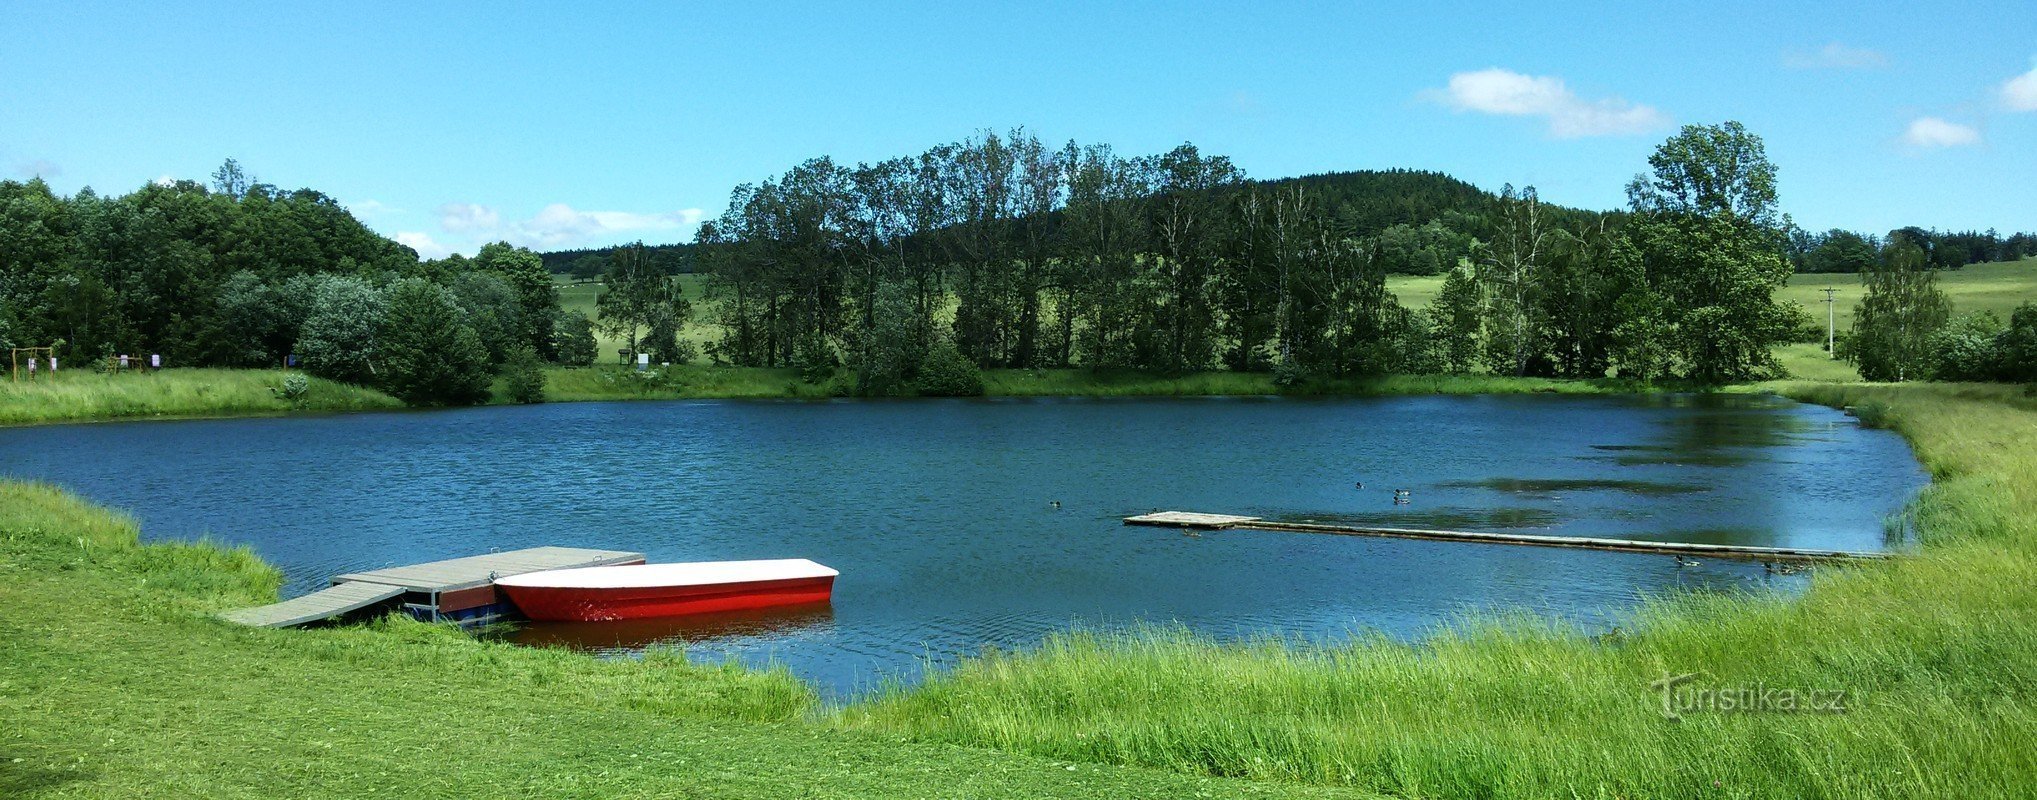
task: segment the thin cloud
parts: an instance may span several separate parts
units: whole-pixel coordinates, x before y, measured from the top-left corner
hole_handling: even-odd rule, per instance
[[[2037,66],[2033,66],[2031,70],[2007,81],[2000,87],[1999,93],[2002,104],[2010,110],[2024,112],[2037,111]]]
[[[363,220],[387,216],[392,214],[401,213],[402,209],[396,208],[372,199],[365,199],[358,202],[347,205],[349,212],[357,218]]]
[[[1952,122],[1936,117],[1920,117],[1909,124],[1902,138],[1907,144],[1926,149],[1938,149],[1976,145],[1982,140],[1979,130],[1971,126]]]
[[[1797,50],[1785,52],[1783,60],[1785,66],[1797,69],[1871,69],[1885,67],[1889,64],[1888,56],[1878,51],[1865,48],[1851,47],[1837,42],[1833,42],[1811,51]]]
[[[1552,76],[1532,76],[1496,67],[1483,70],[1453,74],[1446,88],[1424,94],[1457,110],[1505,116],[1539,117],[1547,122],[1549,136],[1561,138],[1642,134],[1669,126],[1670,118],[1654,107],[1614,97],[1586,100],[1570,90],[1562,79]]]
[[[31,161],[20,163],[15,166],[15,171],[18,176],[25,179],[41,178],[46,179],[58,177],[64,173],[62,167],[54,162],[44,159],[36,159]]]
[[[453,233],[484,233],[494,229],[500,224],[499,214],[489,207],[477,204],[459,203],[447,203],[439,207],[441,229]]]
[[[453,248],[437,241],[429,233],[412,231],[397,232],[395,237],[396,241],[416,251],[420,257],[427,259],[434,259],[443,258],[453,253]]]
[[[704,216],[703,209],[693,208],[669,212],[581,211],[561,202],[545,206],[533,218],[510,225],[507,238],[513,243],[536,249],[554,249],[600,243],[631,234],[672,231],[690,232]]]

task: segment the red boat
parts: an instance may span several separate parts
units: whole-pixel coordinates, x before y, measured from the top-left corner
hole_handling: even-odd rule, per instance
[[[548,621],[594,621],[631,619],[828,602],[838,571],[806,559],[761,560],[648,564],[576,568],[525,573],[496,579],[495,585],[530,619]]]

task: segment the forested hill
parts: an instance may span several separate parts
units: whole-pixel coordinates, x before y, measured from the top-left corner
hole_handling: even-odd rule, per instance
[[[1442,227],[1467,237],[1484,238],[1498,195],[1438,171],[1393,169],[1332,172],[1259,181],[1257,185],[1270,191],[1293,187],[1307,191],[1328,210],[1347,236],[1360,238],[1377,236],[1396,226],[1406,226],[1394,233],[1413,237],[1427,225],[1432,237]],[[552,251],[540,254],[548,272],[591,278],[605,270],[614,247]],[[644,252],[664,266],[666,272],[693,272],[691,243],[647,245]],[[1547,206],[1560,220],[1588,219],[1598,212]],[[1392,271],[1432,272],[1436,269],[1415,268]]]
[[[606,270],[616,247],[562,250],[540,253],[544,269],[553,274],[573,274],[577,277],[591,278]],[[668,244],[646,244],[642,252],[668,273],[692,272],[691,243],[672,243]]]
[[[1268,190],[1296,186],[1313,193],[1342,225],[1356,235],[1369,236],[1395,225],[1421,226],[1436,220],[1461,231],[1473,227],[1495,207],[1496,195],[1439,171],[1393,169],[1332,172],[1261,181]]]

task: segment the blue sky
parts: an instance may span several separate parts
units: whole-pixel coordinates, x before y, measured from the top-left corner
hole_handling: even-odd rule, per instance
[[[1763,137],[1780,168],[1783,206],[1801,225],[1881,231],[1902,225],[2037,230],[2037,2],[1840,4],[1836,3],[1301,4],[807,5],[756,8],[683,4],[199,4],[109,5],[10,1],[0,11],[0,178],[41,175],[60,191],[125,192],[162,176],[202,179],[228,155],[268,183],[327,191],[375,228],[433,255],[501,237],[543,249],[635,240],[684,241],[698,217],[720,212],[730,189],[823,153],[851,163],[910,153],[981,130],[1023,125],[1049,141],[1109,142],[1125,153],[1159,152],[1185,140],[1230,157],[1256,178],[1390,166],[1441,170],[1494,190],[1504,183],[1538,185],[1546,200],[1611,209],[1654,146],[1681,124],[1740,120]]]

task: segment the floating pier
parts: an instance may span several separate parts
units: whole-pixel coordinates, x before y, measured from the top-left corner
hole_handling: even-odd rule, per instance
[[[1571,548],[1626,552],[1696,556],[1772,562],[1822,562],[1887,559],[1888,553],[1599,538],[1456,531],[1273,521],[1258,517],[1175,511],[1164,511],[1124,518],[1124,524],[1200,530],[1246,529],[1288,532]]]
[[[257,627],[291,627],[342,617],[371,609],[398,608],[426,621],[452,620],[464,624],[484,624],[514,614],[515,608],[496,590],[495,579],[534,571],[644,563],[644,553],[546,546],[345,574],[332,578],[332,587],[271,605],[228,611],[220,616],[230,621]]]

